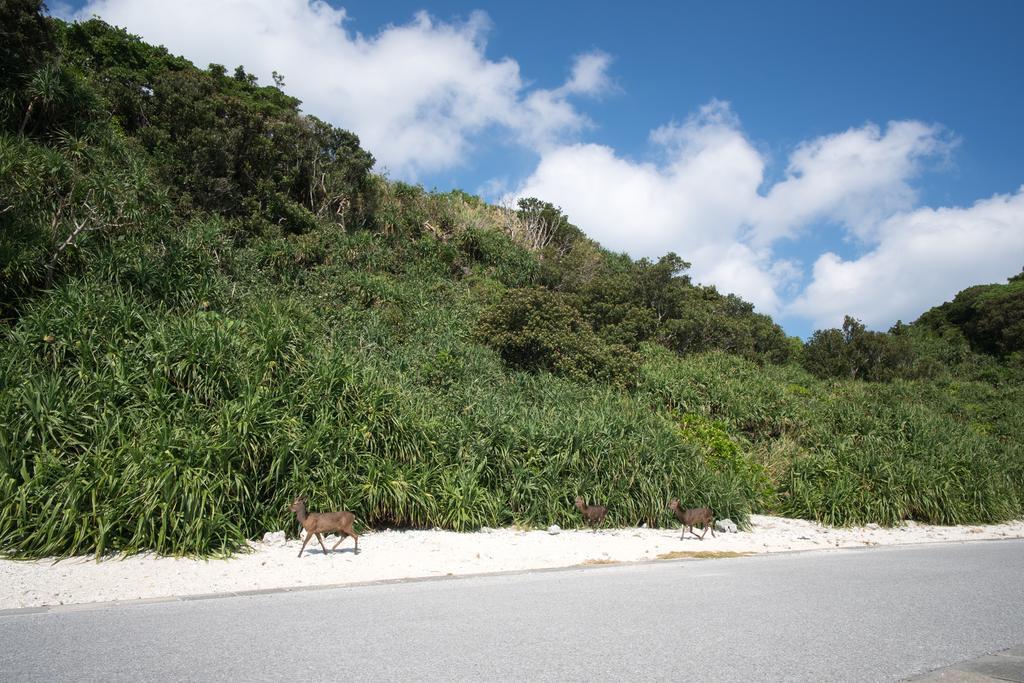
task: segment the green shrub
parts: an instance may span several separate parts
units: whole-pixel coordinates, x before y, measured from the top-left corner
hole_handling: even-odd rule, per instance
[[[607,344],[596,335],[577,310],[563,302],[561,296],[539,288],[509,290],[498,303],[481,317],[479,332],[481,339],[498,351],[507,364],[515,368],[532,371],[546,371],[576,380],[597,379],[625,385],[631,384],[635,366],[632,354],[625,348]]]
[[[763,464],[753,458],[749,444],[730,435],[724,423],[712,420],[696,413],[682,415],[680,422],[680,429],[684,441],[692,445],[703,455],[706,466],[713,472],[729,472],[743,487],[743,497],[751,502],[757,510],[765,509],[773,503],[774,495],[774,487]]]
[[[455,241],[456,248],[472,263],[477,263],[485,267],[498,280],[510,287],[525,287],[533,282],[538,266],[536,258],[524,249],[516,245],[506,236],[498,231],[470,228],[462,232]]]
[[[904,336],[868,331],[859,321],[847,316],[841,329],[817,330],[806,344],[801,355],[801,362],[808,371],[821,378],[830,377],[871,381],[891,381],[896,378],[906,378],[914,376],[914,359],[912,348]]]

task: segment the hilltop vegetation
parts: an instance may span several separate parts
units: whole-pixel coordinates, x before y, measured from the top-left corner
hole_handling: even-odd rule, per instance
[[[874,334],[851,318],[842,330],[818,331],[805,347],[742,299],[692,282],[680,256],[634,261],[591,242],[557,207],[536,198],[502,209],[459,191],[436,193],[371,174],[373,159],[354,136],[304,113],[279,86],[262,87],[244,69],[200,68],[97,20],[74,25],[42,17],[36,0],[16,0],[2,5],[0,149],[0,550],[17,556],[150,550],[166,553],[230,552],[267,529],[292,528],[286,504],[305,493],[313,509],[350,508],[362,524],[466,529],[507,524],[578,524],[572,501],[577,494],[608,504],[615,525],[668,524],[671,497],[741,522],[753,511],[772,511],[835,523],[920,521],[954,523],[1004,520],[1024,513],[1021,279],[969,290],[913,323]]]

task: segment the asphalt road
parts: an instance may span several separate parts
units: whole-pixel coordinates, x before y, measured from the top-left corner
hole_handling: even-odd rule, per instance
[[[306,679],[551,680],[659,679],[708,680],[896,680],[1024,642],[1024,540],[881,548],[602,567],[121,606],[0,615],[0,680]]]

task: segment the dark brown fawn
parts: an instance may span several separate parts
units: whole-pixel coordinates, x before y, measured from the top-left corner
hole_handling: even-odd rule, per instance
[[[713,537],[715,537],[714,529],[715,519],[710,508],[680,509],[679,499],[673,499],[669,504],[669,509],[671,509],[682,524],[682,532],[680,538],[682,541],[688,527],[691,533],[701,541],[710,528]],[[699,537],[693,530],[693,525],[699,525],[703,527],[703,532]]]
[[[593,528],[596,534],[597,527],[603,523],[608,510],[607,506],[587,505],[582,497],[578,496],[575,501],[575,505],[581,512],[585,521]]]
[[[307,532],[298,556],[301,557],[308,542],[315,534],[323,549],[325,554],[327,553],[322,534],[326,533],[335,532],[340,535],[338,542],[332,547],[332,551],[336,549],[346,536],[351,536],[355,541],[355,552],[358,553],[358,535],[354,531],[353,526],[355,517],[353,513],[347,511],[323,513],[307,513],[305,498],[297,497],[288,509],[295,513],[298,521]]]

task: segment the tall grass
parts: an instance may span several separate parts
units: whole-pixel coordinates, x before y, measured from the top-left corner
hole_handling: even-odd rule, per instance
[[[1024,410],[1019,387],[997,388],[981,383],[896,382],[890,385],[816,380],[796,367],[761,367],[721,353],[677,359],[651,348],[643,388],[654,406],[665,405],[721,420],[743,444],[743,449],[764,466],[773,480],[776,496],[768,507],[790,516],[806,517],[830,524],[847,525],[871,522],[893,525],[908,519],[940,524],[995,522],[1024,515],[1024,453],[1019,436]]]
[[[265,244],[227,259],[211,258],[230,226],[187,225],[172,259],[151,258],[146,240],[97,253],[93,269],[35,302],[5,335],[0,361],[0,548],[17,557],[153,549],[168,554],[230,552],[269,528],[292,528],[286,505],[295,494],[307,494],[316,509],[346,507],[365,525],[433,526],[461,530],[501,524],[578,524],[571,500],[579,494],[609,503],[615,524],[666,523],[665,504],[675,495],[743,521],[756,504],[742,470],[716,467],[684,437],[676,418],[602,385],[579,385],[547,375],[507,373],[494,353],[472,342],[480,285],[501,272],[487,270],[460,282],[430,268],[415,267],[415,278],[395,271],[393,257],[377,261],[372,252],[391,248],[360,235],[339,238],[326,258],[304,266],[300,280],[316,288],[295,287],[295,276],[266,281]],[[361,251],[356,269],[343,261],[353,248]],[[154,267],[149,272],[137,267],[143,257]]]
[[[944,523],[994,521],[1022,514],[1021,389],[970,383],[897,383],[890,386],[823,382],[794,367],[760,366],[720,352],[681,358],[657,346],[647,347],[638,387],[629,393],[595,381],[575,383],[549,375],[512,372],[473,336],[481,311],[509,288],[531,282],[537,259],[499,232],[469,227],[439,236],[342,231],[329,225],[303,234],[246,235],[237,222],[198,217],[124,231],[78,255],[80,266],[49,292],[26,303],[16,321],[0,331],[0,550],[23,557],[150,550],[174,555],[234,552],[267,529],[296,529],[285,506],[298,493],[309,496],[312,509],[350,508],[364,526],[435,527],[460,530],[505,524],[574,526],[581,523],[571,502],[577,494],[609,505],[614,525],[672,524],[665,505],[673,496],[744,524],[751,512],[771,510],[837,524],[917,520]]]

